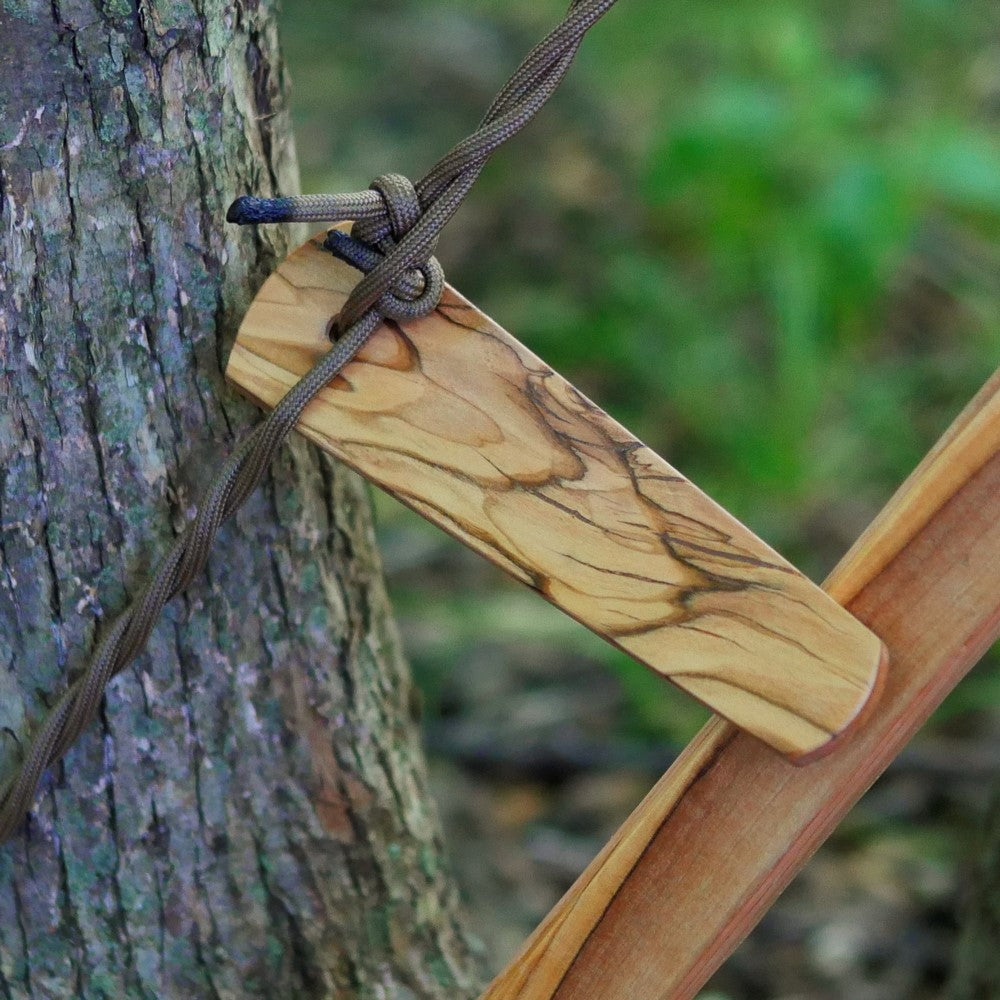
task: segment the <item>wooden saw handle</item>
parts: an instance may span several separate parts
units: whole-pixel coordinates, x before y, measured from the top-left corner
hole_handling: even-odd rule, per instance
[[[450,287],[434,313],[405,327],[383,324],[353,362],[305,410],[298,429],[313,441],[547,598],[558,607],[719,713],[794,759],[819,755],[854,722],[877,686],[885,650],[874,635],[756,536]],[[271,407],[329,348],[327,329],[359,275],[325,249],[322,234],[296,250],[264,284],[242,323],[227,369],[228,377],[262,405]]]

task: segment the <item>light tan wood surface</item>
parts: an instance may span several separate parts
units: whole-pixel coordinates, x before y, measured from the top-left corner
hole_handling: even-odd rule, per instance
[[[827,591],[886,639],[891,659],[881,700],[836,752],[804,769],[795,767],[722,719],[711,720],[529,939],[523,949],[485,993],[483,1000],[684,1000],[694,996],[853,805],[1000,633],[1000,372],[962,414],[827,580]]]
[[[601,635],[746,730],[794,758],[817,756],[856,720],[877,685],[884,649],[875,636],[770,548],[461,296],[448,288],[436,312],[402,329],[391,323],[380,328],[354,361],[307,408],[298,427],[308,437]],[[268,278],[244,319],[228,365],[227,376],[264,406],[272,406],[329,346],[327,328],[359,274],[324,249],[319,236],[296,251]]]

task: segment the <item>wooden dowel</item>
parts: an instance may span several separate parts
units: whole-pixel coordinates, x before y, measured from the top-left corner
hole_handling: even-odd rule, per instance
[[[805,768],[798,768],[720,718],[709,722],[487,990],[482,1000],[682,1000],[692,997],[745,936],[806,861],[997,636],[1000,625],[1000,371],[973,400],[832,573],[824,588],[885,640],[891,655],[885,690],[877,706],[835,753]]]

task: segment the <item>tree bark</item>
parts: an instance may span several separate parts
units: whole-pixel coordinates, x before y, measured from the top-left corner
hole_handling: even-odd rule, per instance
[[[475,992],[479,973],[461,929],[426,780],[414,717],[416,701],[388,611],[365,491],[357,479],[298,441],[283,450],[270,479],[222,534],[203,579],[170,606],[144,654],[110,686],[100,718],[52,773],[22,834],[0,850],[0,998],[458,997]],[[0,5],[0,640],[0,777],[15,767],[26,737],[181,527],[221,457],[259,416],[222,383],[221,371],[239,318],[255,289],[288,247],[281,230],[237,230],[224,224],[225,205],[239,192],[295,191],[296,172],[271,9],[252,0],[1,0]]]

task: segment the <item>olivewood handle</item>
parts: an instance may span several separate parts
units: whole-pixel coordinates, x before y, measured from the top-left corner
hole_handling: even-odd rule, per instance
[[[308,437],[595,631],[718,712],[790,756],[801,759],[821,752],[856,719],[877,685],[885,651],[876,637],[774,551],[464,298],[448,288],[436,312],[403,328],[390,323],[380,328],[352,363],[307,408],[298,427]],[[261,404],[271,407],[329,346],[326,329],[359,275],[324,249],[321,235],[295,251],[265,283],[244,319],[226,375]]]

